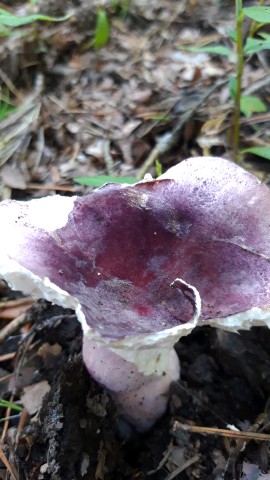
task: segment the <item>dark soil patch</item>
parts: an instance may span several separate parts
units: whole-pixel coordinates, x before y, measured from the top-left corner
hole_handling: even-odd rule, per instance
[[[220,331],[207,327],[199,328],[178,343],[176,347],[181,361],[181,382],[173,384],[169,411],[151,431],[143,435],[137,434],[118,421],[116,410],[108,395],[90,378],[83,365],[80,353],[82,336],[80,326],[71,312],[41,300],[30,310],[29,319],[34,325],[24,340],[15,337],[20,346],[15,369],[20,375],[12,394],[18,399],[27,381],[26,376],[27,369],[31,368],[30,384],[45,380],[49,382],[51,389],[44,398],[41,409],[27,421],[16,443],[12,446],[12,430],[8,435],[20,479],[69,480],[90,479],[144,479],[165,480],[180,465],[193,458],[196,462],[174,477],[183,480],[223,478],[229,480],[240,477],[241,467],[243,460],[255,463],[265,472],[268,468],[267,442],[250,441],[243,450],[243,441],[227,438],[217,435],[201,434],[183,430],[178,426],[183,424],[224,429],[230,424],[242,430],[261,430],[269,421],[269,406],[267,402],[270,391],[270,331],[264,328],[255,328],[251,331],[237,334]],[[61,352],[52,358],[51,353],[40,356],[41,348],[48,345],[60,345]],[[0,355],[9,352],[10,346],[8,342],[0,348]],[[8,387],[3,394],[8,395]]]

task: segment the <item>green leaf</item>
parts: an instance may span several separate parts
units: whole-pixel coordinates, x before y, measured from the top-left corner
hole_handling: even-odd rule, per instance
[[[246,149],[241,152],[242,154],[246,153],[250,153],[256,155],[265,159],[270,160],[270,147],[251,147]]]
[[[236,79],[235,77],[229,77],[229,88],[230,94],[232,99],[235,100],[237,84]]]
[[[95,33],[93,42],[93,46],[97,48],[99,48],[105,46],[108,42],[110,35],[110,25],[106,11],[100,8],[99,8],[97,12],[97,16]]]
[[[11,30],[6,27],[0,23],[0,37],[8,37],[12,34]]]
[[[79,177],[72,179],[77,183],[83,185],[96,187],[100,187],[108,183],[129,184],[133,184],[139,181],[137,179],[133,177],[118,177],[102,175],[98,176]]]
[[[230,28],[228,28],[226,34],[227,32],[227,36],[231,39],[229,40],[233,41],[235,44],[237,40],[237,34],[236,29]]]
[[[7,117],[11,113],[16,111],[16,107],[12,106],[5,102],[2,102],[0,98],[0,121]]]
[[[122,19],[125,19],[129,9],[130,0],[110,0],[110,3],[115,13],[118,11],[116,10],[120,10],[119,15]]]
[[[21,412],[23,411],[23,407],[20,406],[14,403],[8,401],[1,398],[0,399],[0,407],[5,408],[10,408],[16,411]]]
[[[7,117],[11,113],[16,111],[16,107],[11,105],[9,101],[10,97],[10,93],[8,89],[7,89],[5,97],[6,97],[4,101],[1,96],[0,94],[0,121]]]
[[[250,38],[251,37],[247,38],[244,48],[244,54],[249,55],[253,54],[266,49],[270,49],[270,39],[258,39]]]
[[[247,7],[243,9],[244,15],[259,23],[270,23],[270,7],[268,6],[255,6],[251,7]]]
[[[70,14],[60,18],[52,17],[40,14],[33,14],[28,16],[20,17],[12,14],[3,9],[0,8],[0,26],[9,27],[19,27],[33,22],[38,21],[61,22],[66,20],[72,16]]]
[[[255,96],[243,95],[245,96],[241,96],[240,103],[240,109],[243,114],[248,117],[253,113],[260,113],[265,112],[267,111],[267,107],[259,97]]]
[[[258,34],[256,34],[266,40],[269,40],[270,42],[270,34],[269,34],[265,32],[258,32]]]
[[[158,115],[159,114],[155,115],[155,114],[148,118],[151,120],[163,122],[167,122],[171,121],[171,116],[162,114]]]
[[[158,159],[155,162],[156,175],[158,176],[162,175],[163,171],[162,173],[162,166]]]
[[[187,47],[186,49],[189,51],[197,53],[201,52],[206,53],[214,54],[217,55],[221,55],[229,57],[233,57],[234,53],[232,49],[226,47],[221,45],[207,45],[209,46],[197,47]]]

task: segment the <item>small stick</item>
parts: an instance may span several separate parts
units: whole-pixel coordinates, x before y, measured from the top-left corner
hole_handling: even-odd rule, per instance
[[[179,430],[189,431],[195,433],[205,434],[212,435],[219,435],[225,437],[234,438],[244,440],[270,441],[270,434],[266,434],[262,433],[237,431],[207,427],[192,426],[185,424],[181,424],[180,422],[176,421],[174,425],[173,430],[175,432]]]
[[[167,480],[173,480],[177,475],[185,470],[193,464],[199,461],[200,457],[200,455],[198,454],[189,459],[183,464],[177,468],[164,479]]]
[[[16,445],[17,445],[19,441],[20,435],[26,423],[29,416],[29,415],[28,411],[24,408],[20,415],[20,420],[17,429],[16,433],[16,437],[15,441]]]
[[[8,429],[9,425],[9,420],[11,417],[11,407],[7,407],[4,417],[5,417],[4,422],[2,434],[1,438],[1,442],[4,442]],[[12,399],[13,401],[13,398]]]
[[[11,374],[8,374],[4,376],[0,377],[0,383],[10,379],[12,378],[14,374],[13,373],[9,373]]]
[[[105,139],[103,144],[103,148],[104,160],[106,167],[106,169],[109,175],[113,175],[114,165],[113,159],[110,152],[110,141],[106,139]]]
[[[166,149],[165,151],[159,146],[161,145],[158,145],[154,147],[146,159],[140,170],[138,175],[138,179],[143,179],[145,175],[149,170],[155,162],[159,157],[161,153],[165,153]]]
[[[156,469],[148,471],[147,474],[149,476],[155,473],[161,469],[165,464],[169,458],[171,454],[173,445],[173,442],[171,441],[168,447],[168,448],[159,464]]]
[[[0,459],[3,463],[9,472],[13,480],[18,480],[18,476],[17,475],[14,471],[5,454],[1,446],[0,447]]]
[[[7,337],[11,335],[19,328],[27,323],[27,315],[24,313],[22,313],[4,327],[0,332],[0,343],[3,343]]]
[[[0,302],[0,309],[4,308],[8,308],[15,307],[23,305],[33,304],[34,300],[33,301],[33,297],[24,297],[19,299],[13,300],[11,300]]]
[[[138,179],[143,179],[145,174],[148,172],[149,168],[153,165],[160,155],[165,153],[172,149],[178,141],[180,132],[189,119],[193,117],[196,112],[213,93],[228,82],[227,78],[226,80],[219,82],[214,85],[208,90],[204,94],[198,102],[193,107],[180,117],[179,121],[176,124],[171,133],[168,137],[165,142],[160,142],[160,144],[156,145],[149,155],[146,159],[140,170],[138,174]]]
[[[78,186],[77,188],[69,185],[52,185],[40,184],[29,183],[23,188],[18,187],[18,189],[23,190],[38,190],[57,191],[65,191],[73,193],[76,193],[78,190]]]
[[[5,362],[3,361],[11,360],[16,356],[16,352],[9,352],[11,353],[4,354],[0,356],[0,362]]]
[[[255,93],[263,88],[268,86],[270,83],[269,73],[266,73],[262,78],[255,82],[247,88],[244,90],[243,95],[250,95]]]
[[[1,80],[5,83],[8,89],[17,97],[20,102],[23,102],[24,97],[23,96],[20,91],[16,88],[14,84],[9,78],[4,71],[0,67],[0,76]]]

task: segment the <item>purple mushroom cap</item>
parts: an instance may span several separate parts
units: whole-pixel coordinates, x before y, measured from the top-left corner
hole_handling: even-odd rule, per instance
[[[1,203],[0,214],[3,236],[9,241],[0,240],[1,249],[11,258],[41,278],[48,277],[51,282],[78,299],[90,327],[104,336],[115,338],[161,331],[188,322],[192,315],[193,308],[189,299],[178,290],[170,287],[175,278],[180,278],[198,290],[202,300],[201,321],[227,317],[257,307],[267,311],[270,304],[269,278],[270,274],[270,194],[269,189],[253,176],[229,161],[213,158],[198,158],[185,161],[157,180],[141,182],[132,186],[107,185],[82,198],[68,199],[70,210],[67,223],[59,228],[47,230],[32,223],[31,203],[7,201]],[[54,217],[62,214],[56,203],[55,209],[48,209],[47,215]]]

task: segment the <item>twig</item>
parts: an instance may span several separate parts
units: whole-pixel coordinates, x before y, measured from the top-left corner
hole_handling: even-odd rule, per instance
[[[185,424],[181,424],[180,422],[176,421],[174,425],[174,431],[180,430],[189,431],[195,433],[205,434],[212,435],[216,435],[243,440],[250,441],[248,440],[265,441],[270,441],[270,434],[266,434],[248,431],[247,432],[222,429],[207,427],[192,426]]]
[[[243,118],[240,120],[240,124],[242,125],[246,125],[250,124],[253,125],[259,123],[264,123],[269,121],[270,119],[270,113],[268,112],[266,113],[259,114],[255,115],[251,115],[253,116],[247,118]]]
[[[0,459],[3,463],[9,472],[13,480],[18,480],[18,476],[17,475],[14,471],[7,458],[1,446],[0,447]]]
[[[160,145],[157,145],[151,152],[145,161],[140,170],[138,174],[138,179],[143,179],[145,175],[149,170],[158,158],[162,152],[163,153],[164,153],[160,147]]]
[[[172,440],[169,445],[167,450],[164,455],[158,466],[153,470],[148,471],[147,474],[149,476],[155,473],[161,469],[164,466],[168,459],[171,454],[173,445],[173,444]]]
[[[6,308],[19,307],[17,306],[28,305],[28,304],[30,305],[34,303],[33,297],[24,297],[19,299],[13,300],[4,301],[0,302],[0,309]]]
[[[0,356],[0,362],[2,362],[6,361],[11,360],[16,356],[16,352],[9,352],[11,353],[4,354]]]
[[[9,373],[11,374],[8,374],[2,377],[0,377],[0,383],[11,379],[12,378],[14,374],[13,373]]]
[[[213,93],[229,81],[226,79],[214,84],[210,89],[206,91],[199,101],[188,111],[182,116],[176,124],[172,131],[168,136],[165,142],[163,141],[156,145],[147,158],[141,168],[138,174],[138,179],[143,179],[145,174],[147,173],[149,169],[161,155],[167,152],[173,148],[179,139],[179,135],[184,125],[193,117],[196,112]]]
[[[37,150],[35,156],[35,163],[34,167],[36,168],[39,166],[44,150],[45,144],[44,129],[45,128],[41,127],[38,129],[38,133]]]
[[[257,114],[252,115],[251,117],[245,118],[241,118],[240,121],[240,125],[253,125],[261,123],[265,123],[269,121],[270,119],[270,114],[268,111],[267,113]],[[232,126],[231,122],[230,122],[220,128],[218,132],[220,134],[226,132],[229,128],[233,127]]]
[[[78,191],[78,187],[75,187],[67,185],[54,185],[38,184],[30,183],[23,187],[16,187],[17,189],[24,190],[38,190],[57,191],[61,191],[75,193]]]
[[[106,167],[106,169],[109,175],[113,175],[114,165],[113,159],[110,152],[110,141],[105,139],[103,143],[103,148],[104,160]]]
[[[18,444],[20,436],[25,425],[29,416],[29,415],[28,411],[24,408],[25,409],[21,412],[20,417],[19,423],[17,428],[15,441],[16,445]]]
[[[250,95],[265,87],[266,87],[270,84],[270,80],[269,71],[268,73],[264,75],[264,77],[260,79],[248,87],[243,91],[243,95]]]
[[[0,331],[0,343],[3,343],[7,337],[11,335],[19,328],[27,323],[27,318],[26,313],[23,313],[21,314],[13,320]]]
[[[21,103],[23,100],[23,96],[6,74],[0,67],[0,76],[1,80],[5,83],[7,87],[17,98]]]
[[[164,479],[167,480],[171,480],[175,478],[178,474],[182,472],[195,463],[199,461],[200,457],[200,455],[198,454],[189,459],[183,464],[177,468]]]
[[[7,407],[6,411],[4,416],[5,416],[3,428],[1,438],[1,442],[3,443],[5,439],[8,430],[9,424],[9,420],[11,417],[11,407]],[[12,394],[11,401],[13,401],[13,396]]]

